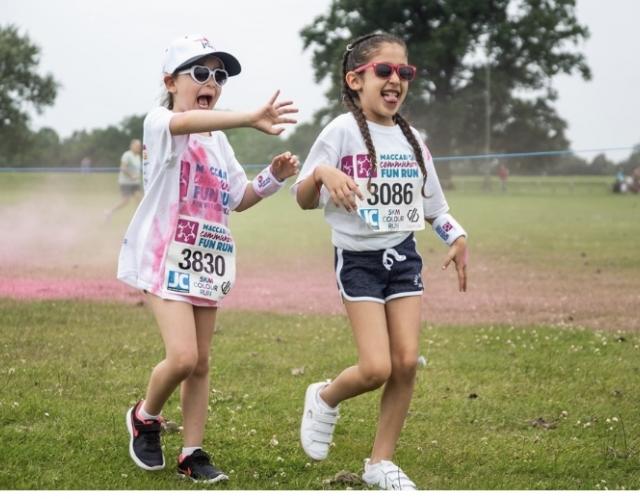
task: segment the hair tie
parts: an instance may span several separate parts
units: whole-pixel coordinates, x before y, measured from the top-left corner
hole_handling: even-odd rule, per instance
[[[353,46],[352,44],[348,44],[346,47],[346,51],[349,52],[351,52],[353,50]]]

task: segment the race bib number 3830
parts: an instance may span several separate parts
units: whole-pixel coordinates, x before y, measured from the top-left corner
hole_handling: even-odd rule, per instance
[[[222,225],[197,218],[181,215],[178,219],[176,230],[169,247],[165,263],[164,289],[171,293],[186,295],[218,301],[228,294],[235,281],[235,244],[228,228]]]
[[[416,231],[424,229],[424,211],[421,192],[423,179],[418,166],[414,161],[398,162],[380,161],[376,171],[372,171],[368,155],[356,155],[356,164],[354,170],[354,179],[364,196],[364,200],[356,199],[359,215],[374,232]]]

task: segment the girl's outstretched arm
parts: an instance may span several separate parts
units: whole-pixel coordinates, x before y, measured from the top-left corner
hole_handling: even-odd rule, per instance
[[[297,121],[285,115],[299,112],[297,108],[291,107],[292,101],[284,101],[276,102],[279,92],[278,90],[263,107],[253,112],[220,111],[216,110],[191,110],[175,113],[170,120],[170,131],[172,135],[181,135],[243,127],[252,127],[270,135],[279,135],[285,129],[276,125],[297,123]]]

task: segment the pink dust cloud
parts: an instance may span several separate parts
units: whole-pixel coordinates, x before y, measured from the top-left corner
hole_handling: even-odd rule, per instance
[[[45,277],[53,274],[57,277],[77,274],[85,276],[87,269],[101,277],[108,275],[115,269],[113,257],[117,252],[111,243],[114,238],[119,241],[122,235],[119,231],[112,233],[107,232],[102,210],[94,214],[80,203],[71,204],[64,195],[56,190],[54,185],[50,186],[44,185],[31,191],[29,195],[14,204],[0,206],[0,233],[3,239],[0,248],[0,271],[4,281],[7,277]],[[109,208],[113,201],[111,197],[105,197],[104,208]]]
[[[67,279],[19,277],[1,281],[0,286],[0,296],[20,300],[57,300],[74,299],[100,301],[134,301],[140,299],[142,295],[139,291],[115,280],[101,279]]]
[[[524,325],[539,324],[566,324],[612,331],[640,331],[640,291],[633,276],[605,268],[577,273],[561,269],[546,270],[514,265],[503,258],[487,258],[475,251],[469,264],[468,293],[458,293],[455,270],[440,271],[443,252],[431,250],[425,253],[423,319],[430,324],[500,324]],[[7,206],[0,205],[0,228],[3,238],[0,248],[0,297],[26,301],[63,299],[120,302],[124,305],[144,302],[143,293],[118,281],[115,276],[119,249],[129,216],[123,213],[116,223],[106,224],[103,220],[99,202],[91,201],[92,209],[70,203],[54,191],[39,190],[20,202]],[[304,258],[292,255],[276,261],[267,254],[261,262],[258,255],[239,253],[237,282],[229,297],[224,300],[222,308],[293,314],[302,313],[345,314],[336,286],[332,263],[329,257]],[[112,195],[104,196],[104,209],[113,203]]]

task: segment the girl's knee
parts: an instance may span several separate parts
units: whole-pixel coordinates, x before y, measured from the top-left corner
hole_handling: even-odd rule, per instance
[[[209,357],[208,355],[202,358],[198,358],[196,365],[191,374],[191,376],[200,377],[207,377],[209,374]]]
[[[392,371],[390,362],[379,361],[379,362],[359,365],[360,370],[365,386],[369,389],[375,389],[383,385],[387,381],[390,376]]]
[[[184,350],[173,355],[167,358],[167,361],[171,367],[172,370],[176,373],[179,378],[184,379],[190,376],[196,368],[198,364],[198,357],[196,351]]]
[[[418,360],[417,354],[411,353],[407,353],[394,357],[393,363],[392,375],[397,378],[401,379],[412,380],[415,376],[417,370]]]

